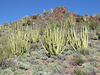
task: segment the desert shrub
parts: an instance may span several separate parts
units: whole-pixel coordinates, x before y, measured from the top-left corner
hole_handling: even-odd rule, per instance
[[[96,17],[100,17],[100,13],[95,13],[94,16]]]
[[[90,56],[88,59],[88,61],[93,61],[91,62],[95,61],[95,62],[99,61],[97,57],[96,60],[94,56]]]
[[[55,22],[49,25],[51,26],[48,26],[52,29],[55,27],[59,27],[60,29],[61,26],[57,21]]]
[[[18,61],[16,64],[17,67],[21,69],[25,69],[26,70],[30,68],[30,63],[28,62],[24,62]]]
[[[90,50],[86,48],[81,48],[80,50],[79,48],[79,53],[83,54],[84,55],[88,55]]]
[[[12,73],[12,69],[11,68],[7,68],[7,69],[2,70],[0,74],[3,75],[13,74]]]
[[[99,40],[100,38],[100,28],[98,28],[97,32],[96,30],[96,34],[97,36]]]
[[[96,29],[98,29],[99,23],[97,21],[91,20],[89,22],[89,28],[93,30]]]
[[[87,75],[88,74],[88,70],[85,68],[77,68],[77,70],[76,68],[74,72],[75,74],[76,75]]]
[[[39,49],[39,43],[35,42],[36,43],[30,44],[30,49],[35,49],[33,50],[38,49]]]
[[[91,62],[87,62],[81,65],[88,70],[88,74],[90,75],[94,74],[92,75],[95,75],[95,73],[99,73],[100,71],[99,67],[97,67],[97,62],[95,62],[97,61],[93,62],[89,63]],[[80,69],[82,69],[81,67]]]
[[[23,23],[23,26],[32,25],[33,21],[31,18],[27,17],[26,17],[22,23]]]
[[[28,25],[32,25],[33,21],[33,20],[29,18],[28,20],[27,18],[27,23]]]
[[[3,26],[0,26],[0,33],[3,32],[4,29]]]
[[[32,19],[37,19],[37,14],[36,16],[32,16]]]
[[[81,22],[82,18],[80,17],[79,16],[76,20],[76,22]]]
[[[8,42],[8,36],[4,36],[4,37],[0,39],[0,65],[3,66],[3,65],[6,61],[11,55],[10,46]]]
[[[25,75],[24,71],[20,69],[19,69],[15,71],[13,75]]]
[[[72,50],[67,50],[62,53],[65,55],[70,55],[75,52]]]
[[[50,17],[50,19],[49,17],[47,23],[51,24],[55,22],[56,20],[54,18]]]
[[[72,59],[76,64],[81,65],[79,64],[84,63],[84,59],[82,57],[78,57],[78,58],[75,57]]]
[[[0,36],[1,38],[1,33],[2,33],[4,29],[3,26],[0,26]]]
[[[52,18],[49,18],[48,22],[47,20],[47,27],[51,28],[51,29],[55,27],[61,27],[62,26],[59,22]]]

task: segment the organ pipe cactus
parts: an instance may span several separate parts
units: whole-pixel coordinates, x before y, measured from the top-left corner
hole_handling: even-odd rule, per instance
[[[27,44],[29,39],[26,35],[27,34],[24,34],[22,26],[18,26],[17,29],[18,30],[10,30],[10,27],[9,30],[9,42],[12,54],[16,55],[17,53],[17,55],[22,54],[26,51],[28,47],[27,48]]]
[[[66,47],[68,43],[68,40],[66,43],[65,38],[65,31],[62,27],[60,28],[57,27],[56,29],[55,26],[53,30],[51,29],[49,29],[47,28],[44,34],[44,36],[45,46],[41,40],[41,43],[42,45],[48,55],[52,56],[53,55],[57,55],[59,52],[61,54],[66,48]]]
[[[39,30],[34,28],[35,27],[30,27],[32,28],[28,27],[27,30],[27,35],[30,39],[31,41],[36,42],[39,40]]]
[[[74,28],[75,27],[71,27],[71,29],[70,34],[68,30],[67,39],[69,39],[70,44],[76,52],[76,49],[81,48],[87,48],[88,44],[88,31],[86,26],[83,26],[82,30],[81,28],[81,33],[77,35],[77,33]]]
[[[31,38],[33,42],[37,42],[39,39],[39,30],[37,29],[32,28],[34,29],[32,29],[31,27],[30,33],[31,31],[30,35],[31,33]]]
[[[81,39],[82,43],[81,41],[82,45],[82,49],[83,47],[87,48],[88,44],[88,31],[86,27],[87,26],[83,26],[83,29],[81,31]]]
[[[72,14],[68,19],[68,22],[70,26],[74,27],[76,22]]]
[[[27,43],[28,43],[26,39],[25,41],[26,37],[25,36],[27,35],[22,35],[19,30],[17,34],[12,33],[11,35],[10,33],[9,41],[12,54],[16,55],[17,53],[17,55],[22,54],[26,51],[27,47]]]

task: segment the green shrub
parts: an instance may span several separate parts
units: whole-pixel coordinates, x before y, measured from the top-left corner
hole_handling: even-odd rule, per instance
[[[37,15],[35,16],[33,16],[32,19],[37,19]]]
[[[7,69],[2,70],[0,75],[8,75],[8,74],[12,75],[12,69],[11,68],[7,68]]]
[[[90,50],[86,48],[83,48],[79,50],[80,53],[84,55],[88,55]]]
[[[0,41],[0,65],[4,66],[1,64],[5,64],[3,63],[11,56],[11,52],[10,49],[11,51],[10,46],[8,42],[8,36],[5,36],[1,38]]]
[[[32,25],[33,21],[34,20],[29,17],[25,17],[27,18],[24,18],[24,21],[23,19],[21,23],[23,23],[23,26]],[[34,18],[35,18],[35,17],[34,16]]]
[[[24,62],[18,61],[16,64],[17,67],[23,69],[28,70],[30,67],[30,63],[28,62]]]
[[[79,16],[76,20],[76,22],[81,22],[82,18],[80,17]]]
[[[33,21],[32,19],[27,19],[27,23],[28,25],[32,25]]]
[[[75,52],[72,50],[68,50],[63,52],[64,55],[68,55],[68,56],[72,54],[73,53]]]
[[[25,75],[24,71],[20,69],[19,69],[15,71],[13,75]]]
[[[0,33],[3,32],[4,28],[3,26],[0,26]]]
[[[93,29],[91,30],[98,29],[99,23],[99,22],[92,20],[89,21],[89,26],[90,30]]]
[[[72,59],[76,64],[81,65],[79,64],[84,63],[84,61],[82,57],[75,58],[75,57]]]
[[[88,61],[93,61],[91,62],[96,61],[96,62],[99,61],[97,57],[96,59],[95,57],[91,55],[88,59]]]
[[[59,59],[63,58],[64,56],[62,54],[58,53],[57,56]]]
[[[87,62],[81,65],[88,70],[88,74],[91,75],[91,74],[95,75],[92,73],[99,73],[100,71],[99,67],[97,67],[98,65],[96,61],[94,62],[89,63],[91,62]],[[81,67],[80,69],[82,69]]]
[[[88,74],[88,70],[85,68],[77,68],[77,70],[76,68],[74,72],[75,74],[76,75],[87,75]]]
[[[53,17],[49,17],[47,22],[47,26],[49,23],[50,25],[56,22],[57,22]]]

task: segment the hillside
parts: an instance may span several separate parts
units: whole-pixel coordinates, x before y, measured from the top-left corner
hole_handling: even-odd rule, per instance
[[[30,17],[24,17],[16,21],[14,21],[10,23],[5,22],[4,25],[0,26],[0,75],[99,75],[100,73],[100,16],[98,15],[93,16],[87,14],[83,15],[79,15],[72,12],[68,12],[67,7],[61,6],[63,7],[57,7],[53,10],[44,10],[44,13],[42,14],[31,15]]]

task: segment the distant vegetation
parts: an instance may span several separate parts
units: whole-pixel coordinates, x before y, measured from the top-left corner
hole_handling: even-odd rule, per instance
[[[100,13],[95,13],[94,16],[99,17],[100,17]]]

